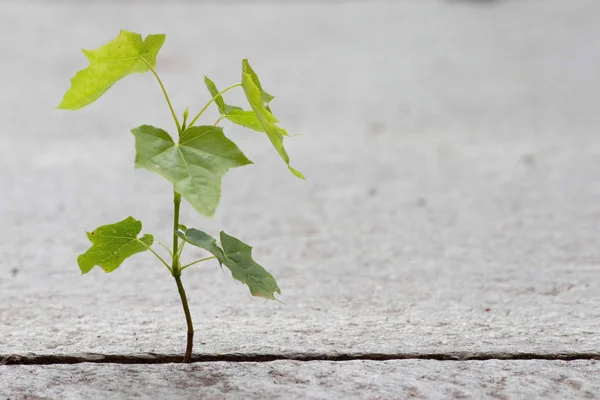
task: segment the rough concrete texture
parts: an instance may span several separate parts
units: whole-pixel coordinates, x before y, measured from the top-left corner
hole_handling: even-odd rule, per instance
[[[119,83],[97,102],[80,112],[53,111],[74,72],[86,64],[79,47],[93,48],[115,35],[120,27],[146,32],[168,32],[168,38],[157,64],[177,109],[198,108],[208,99],[201,80],[204,72],[222,86],[239,80],[239,58],[249,56],[268,90],[278,96],[273,105],[290,131],[304,134],[287,141],[293,164],[308,176],[308,182],[293,179],[261,134],[225,126],[255,165],[233,171],[224,178],[223,200],[214,220],[201,219],[184,206],[183,223],[217,233],[221,228],[254,245],[256,258],[279,279],[285,305],[256,299],[214,264],[189,269],[184,276],[197,329],[196,351],[202,352],[537,351],[591,351],[600,348],[600,234],[600,144],[598,140],[600,87],[597,71],[599,25],[594,17],[600,9],[596,1],[553,2],[542,7],[536,2],[498,2],[488,6],[459,3],[411,2],[337,5],[126,6],[8,5],[0,17],[2,65],[1,122],[4,145],[0,150],[1,273],[0,278],[0,353],[143,352],[181,352],[184,345],[184,321],[173,281],[149,253],[136,257],[110,276],[98,270],[82,278],[74,260],[88,245],[83,231],[133,215],[162,241],[169,241],[171,195],[168,184],[150,172],[133,170],[133,139],[128,129],[143,122],[170,128],[169,114],[152,75],[139,75]],[[66,28],[77,17],[86,22]]]
[[[600,392],[600,361],[516,361],[448,362],[407,360],[378,362],[367,361],[331,362],[303,362],[281,361],[270,363],[203,363],[188,365],[101,365],[94,364],[4,367],[0,376],[0,396],[12,399],[90,399],[167,398],[172,399],[195,398],[226,399],[383,399],[463,399],[467,398],[490,399],[565,399],[570,398],[597,399]]]
[[[3,141],[0,152],[0,354],[50,353],[183,353],[186,328],[175,287],[166,270],[147,253],[132,259],[110,276],[99,270],[81,277],[75,259],[88,245],[83,231],[133,215],[162,242],[170,240],[171,194],[169,185],[158,176],[133,169],[133,138],[128,129],[145,122],[172,130],[171,116],[150,73],[120,82],[96,103],[78,112],[52,111],[69,85],[69,78],[87,63],[78,48],[96,48],[123,28],[147,33],[166,32],[168,36],[157,67],[178,110],[198,110],[208,99],[202,81],[204,72],[222,87],[239,80],[240,58],[248,57],[275,99],[272,106],[290,132],[303,134],[286,141],[293,165],[307,175],[308,182],[293,179],[264,136],[224,124],[227,132],[256,165],[231,171],[224,179],[223,199],[214,220],[204,220],[184,206],[182,221],[215,234],[222,229],[255,246],[255,258],[275,275],[282,289],[284,304],[251,298],[247,290],[212,263],[186,270],[184,277],[197,330],[196,353],[262,353],[539,352],[597,352],[600,347],[600,143],[598,139],[600,94],[598,1],[382,2],[327,5],[275,4],[82,6],[5,3],[0,14],[0,123]],[[242,100],[239,92],[228,98],[231,103]],[[212,109],[206,121],[212,123],[216,115]]]

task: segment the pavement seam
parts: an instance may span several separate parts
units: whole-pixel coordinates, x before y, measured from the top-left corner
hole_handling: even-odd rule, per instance
[[[570,361],[581,360],[600,360],[600,352],[582,353],[511,353],[495,352],[483,353],[454,352],[450,353],[408,353],[388,354],[376,353],[354,354],[242,354],[198,355],[192,356],[192,362],[200,363],[205,362],[268,362],[285,360],[292,361],[328,361],[337,362],[363,360],[376,361],[405,360],[463,361],[476,361],[503,360],[507,361],[524,360]],[[182,355],[148,353],[135,355],[86,353],[73,355],[55,354],[0,355],[0,365],[41,365],[90,363],[109,364],[160,364],[179,363],[182,359]]]

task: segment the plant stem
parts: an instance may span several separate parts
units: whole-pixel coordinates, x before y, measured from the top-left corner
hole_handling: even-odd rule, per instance
[[[225,118],[225,115],[221,115],[215,122],[213,125],[216,125],[214,126],[218,125],[221,120]]]
[[[172,252],[173,256],[173,267],[172,265],[173,271],[179,268],[179,256],[178,258],[179,252],[178,237],[176,233],[179,227],[179,216],[180,212],[181,196],[178,192],[174,191],[174,213],[173,236],[173,248]]]
[[[187,339],[186,352],[183,360],[184,364],[190,362],[193,348],[193,338],[194,332],[193,323],[190,312],[185,291],[181,279],[181,272],[182,270],[179,259],[180,254],[179,249],[178,237],[176,233],[179,226],[179,218],[180,212],[181,196],[178,192],[174,191],[174,211],[173,234],[173,255],[172,274],[176,282],[184,311],[187,325]]]
[[[157,73],[150,63],[143,58],[141,58],[146,64],[157,80],[162,90],[172,115],[177,127],[178,133],[181,133],[182,129],[171,102],[164,85],[163,84]]]
[[[181,272],[182,271],[187,268],[198,263],[217,258],[215,256],[211,256],[206,258],[200,259],[185,265],[180,268]]]
[[[182,304],[184,310],[187,326],[187,339],[186,352],[182,363],[189,363],[191,360],[193,345],[193,338],[194,334],[193,323],[191,315],[187,301],[186,293],[181,280],[180,271],[178,271],[178,274],[174,276],[178,289],[181,298]]]
[[[158,244],[163,247],[169,254],[172,258],[173,256],[171,249],[168,248],[165,244],[161,243]]]
[[[193,345],[193,338],[194,334],[193,323],[187,300],[186,294],[181,279],[181,273],[182,269],[179,261],[183,244],[179,248],[178,237],[176,233],[179,227],[179,218],[180,212],[181,196],[178,192],[174,191],[173,244],[173,250],[170,252],[172,256],[172,265],[171,267],[156,253],[152,249],[148,248],[156,256],[160,259],[171,272],[176,282],[184,311],[187,327],[187,340],[186,351],[183,362],[188,364],[191,360]],[[164,85],[157,73],[151,65],[146,60],[142,58],[159,83],[171,113],[176,125],[179,136],[184,131],[187,118],[187,108],[184,114],[184,127],[180,124]],[[190,123],[190,127],[208,106],[209,102],[197,117]]]
[[[197,120],[206,110],[210,105],[213,102],[219,97],[228,91],[236,87],[243,86],[239,83],[237,84],[231,85],[231,86],[223,90],[213,97],[200,111],[192,120],[188,125],[188,128],[193,126],[194,124]]]
[[[179,246],[178,255],[179,260],[181,257],[182,252],[186,242],[183,240],[182,239],[181,245]]]
[[[159,255],[150,247],[146,245],[142,242],[138,240],[138,242],[145,246],[148,250],[154,254],[166,267],[172,274],[173,272],[172,267],[170,267],[164,259]]]

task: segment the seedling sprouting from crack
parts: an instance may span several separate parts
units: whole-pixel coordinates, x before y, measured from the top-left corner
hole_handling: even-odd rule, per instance
[[[165,34],[148,35],[144,40],[139,34],[123,30],[117,37],[96,50],[82,50],[89,61],[89,66],[76,74],[71,81],[71,87],[64,96],[58,108],[72,110],[80,109],[94,102],[119,80],[133,73],[151,72],[159,84],[177,129],[176,139],[165,130],[149,125],[141,125],[131,130],[135,139],[135,167],[153,171],[172,183],[174,200],[172,250],[165,246],[170,258],[169,262],[151,248],[155,239],[149,234],[140,235],[142,223],[130,216],[119,222],[102,226],[86,234],[93,246],[78,257],[78,264],[84,275],[97,265],[107,273],[115,270],[130,256],[148,250],[160,260],[175,279],[187,322],[187,346],[183,362],[190,362],[192,354],[194,329],[185,291],[181,278],[183,270],[199,263],[214,259],[222,266],[229,268],[234,278],[247,285],[252,295],[275,300],[274,294],[281,292],[273,276],[252,259],[252,247],[232,236],[220,231],[219,241],[203,231],[182,225],[179,220],[181,202],[183,197],[201,216],[212,217],[220,200],[222,178],[229,169],[252,164],[235,143],[227,138],[218,124],[224,119],[265,134],[295,177],[304,178],[302,174],[290,166],[289,157],[283,146],[283,138],[288,135],[272,112],[269,105],[273,97],[263,89],[258,77],[245,58],[242,62],[242,81],[219,91],[211,80],[205,76],[205,84],[212,98],[188,123],[188,110],[184,110],[182,122],[178,119],[164,85],[155,69],[157,55],[165,40]],[[227,92],[238,87],[242,88],[250,106],[249,110],[226,104],[222,96]],[[212,255],[183,265],[180,260],[186,243],[208,251]],[[194,125],[212,103],[216,104],[221,116],[213,125]]]

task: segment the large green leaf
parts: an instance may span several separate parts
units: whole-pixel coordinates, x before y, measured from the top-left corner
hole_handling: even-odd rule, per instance
[[[217,245],[216,241],[213,237],[206,233],[193,228],[188,229],[180,225],[180,229],[176,232],[179,237],[191,244],[206,250],[213,254],[221,264],[227,267],[231,270],[233,278],[247,285],[252,295],[269,299],[275,299],[274,294],[276,292],[280,294],[281,292],[273,276],[252,259],[252,247],[246,244],[234,237],[228,235],[224,232],[220,232],[220,240],[222,248]]]
[[[150,70],[148,64],[154,67],[156,63],[156,57],[164,42],[166,36],[162,34],[148,35],[143,41],[141,35],[121,29],[119,36],[96,50],[82,50],[90,63],[88,67],[78,72],[71,80],[71,88],[67,91],[58,107],[62,109],[76,110],[94,102],[115,83],[129,74],[146,72]]]
[[[233,278],[240,281],[248,286],[252,295],[269,299],[275,299],[274,295],[275,291],[281,295],[281,291],[272,275],[252,259],[252,247],[244,243],[238,239],[228,235],[223,230],[220,234],[220,241],[226,257],[224,263],[231,271]]]
[[[141,238],[137,237],[141,231],[143,223],[131,217],[129,217],[115,224],[104,225],[91,232],[87,232],[88,239],[92,242],[92,247],[78,257],[78,264],[83,274],[87,273],[95,266],[99,266],[107,273],[111,272],[118,268],[124,260],[133,255],[147,250],[153,243],[153,235],[146,234]]]
[[[143,125],[131,130],[135,137],[136,155],[135,164],[137,168],[144,168],[157,173],[161,175],[174,185],[174,189],[182,195],[193,207],[200,214],[209,217],[213,215],[219,203],[221,192],[222,177],[231,168],[252,164],[235,144],[224,136],[222,128],[215,126],[195,126],[187,129],[181,134],[177,145],[166,131],[149,125]]]
[[[247,59],[242,60],[242,86],[246,96],[261,126],[271,142],[292,173],[299,178],[304,179],[304,177],[301,173],[290,166],[290,159],[283,145],[283,132],[275,123],[280,122],[272,113],[267,103],[274,98],[262,89],[259,78],[249,64]]]
[[[215,238],[204,232],[193,228],[189,229],[182,225],[180,225],[179,230],[175,232],[178,236],[187,242],[195,246],[203,249],[209,252],[216,257],[220,264],[223,264],[225,261],[225,255],[223,251],[217,244]]]

